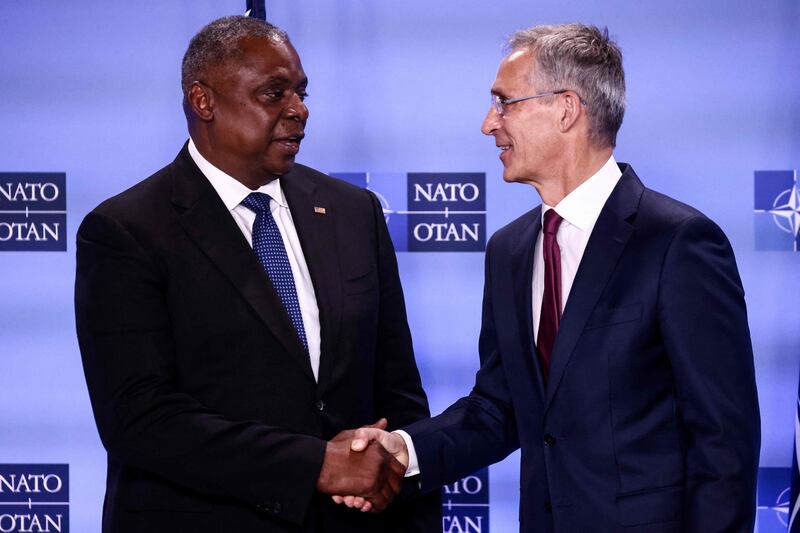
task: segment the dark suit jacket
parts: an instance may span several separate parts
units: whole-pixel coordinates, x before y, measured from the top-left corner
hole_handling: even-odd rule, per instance
[[[366,515],[335,504],[314,490],[327,441],[342,429],[358,427],[385,415],[394,428],[430,415],[414,358],[396,261],[379,204],[372,194],[299,165],[281,180],[314,285],[322,329],[322,351],[318,384],[314,380],[309,360],[278,297],[257,258],[212,186],[196,167],[185,146],[174,162],[129,190],[101,204],[85,218],[78,232],[76,295],[77,330],[87,382],[99,432],[108,453],[108,477],[103,522],[103,532],[189,532],[388,531],[393,525],[404,531],[429,531],[441,527],[437,495],[422,502],[399,503],[385,515]],[[315,213],[314,207],[326,208],[326,214]]]
[[[752,531],[760,433],[752,353],[742,288],[731,247],[720,229],[698,211],[644,187],[630,167],[622,164],[623,174],[599,216],[574,281],[554,346],[549,381],[543,381],[533,339],[531,309],[533,250],[542,223],[538,207],[498,231],[488,244],[480,351],[481,365],[473,391],[440,416],[407,427],[418,453],[424,489],[455,479],[521,446],[520,530],[527,532],[706,532]]]

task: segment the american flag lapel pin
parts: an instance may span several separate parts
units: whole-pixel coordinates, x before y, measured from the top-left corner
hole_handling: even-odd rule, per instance
[[[325,215],[326,213],[326,208],[322,207],[315,206],[314,209],[315,214]]]

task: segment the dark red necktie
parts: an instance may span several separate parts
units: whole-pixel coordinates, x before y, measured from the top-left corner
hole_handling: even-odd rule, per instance
[[[544,377],[548,376],[552,352],[562,313],[561,298],[561,265],[560,250],[556,238],[558,228],[563,219],[551,208],[544,215],[542,248],[544,261],[544,287],[537,342],[537,346]]]

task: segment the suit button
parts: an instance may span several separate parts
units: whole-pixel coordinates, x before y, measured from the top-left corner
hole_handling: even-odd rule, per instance
[[[555,445],[556,441],[556,438],[552,435],[548,433],[544,435],[544,442],[546,445],[551,447]]]
[[[544,508],[548,513],[552,513],[552,505],[550,501],[548,500],[546,500],[544,504]]]
[[[316,407],[319,411],[323,411],[325,407],[325,403],[321,400],[320,400],[316,402]]]

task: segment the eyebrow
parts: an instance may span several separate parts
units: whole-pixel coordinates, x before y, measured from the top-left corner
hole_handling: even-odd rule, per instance
[[[274,75],[269,77],[259,86],[269,85],[275,83],[290,84],[291,80],[285,76]],[[308,86],[308,78],[304,76],[296,86]]]

